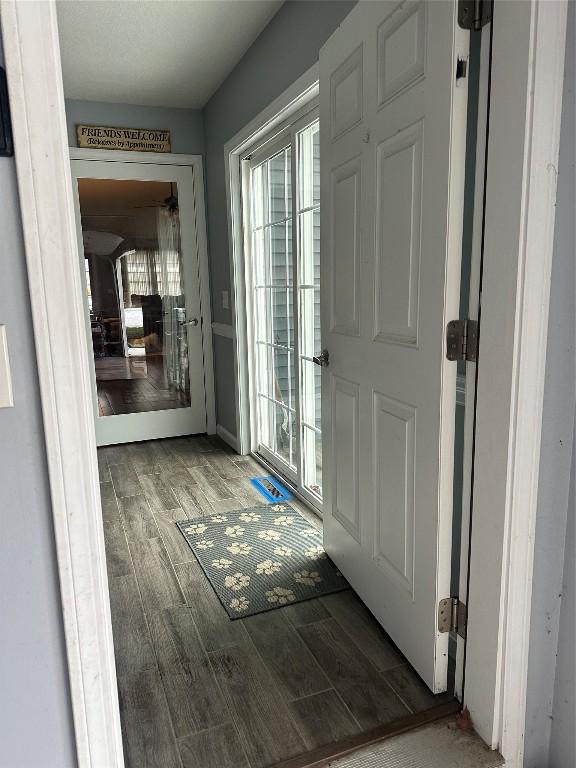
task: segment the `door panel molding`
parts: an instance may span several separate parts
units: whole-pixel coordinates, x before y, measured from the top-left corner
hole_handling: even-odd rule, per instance
[[[414,553],[416,441],[416,408],[375,391],[373,395],[374,457],[373,479],[375,520],[374,557],[378,564],[396,584],[414,599]],[[386,449],[391,440],[400,447],[395,454]]]
[[[425,78],[426,62],[426,2],[422,1],[418,3],[409,3],[398,13],[393,13],[379,26],[377,36],[378,80],[378,108],[383,107],[392,99],[421,79]],[[387,63],[387,46],[394,48],[403,47],[406,57],[412,52],[415,56],[402,64],[402,68],[398,71],[389,74]]]
[[[331,113],[331,133],[333,142],[363,120],[363,48],[361,44],[332,75],[330,83],[332,108]]]
[[[349,160],[332,170],[330,186],[331,205],[334,209],[338,208],[338,216],[333,217],[330,235],[330,247],[328,251],[331,259],[330,302],[331,330],[335,333],[351,336],[359,336],[359,313],[361,226],[362,164],[361,155]]]
[[[359,544],[361,539],[359,499],[359,409],[360,389],[358,384],[333,375],[330,376],[330,407],[332,415],[332,465],[331,469],[332,497],[332,515],[350,534]]]
[[[375,265],[375,287],[374,340],[418,347],[419,284],[421,252],[422,188],[422,152],[424,121],[420,121],[381,141],[376,147],[376,210],[382,212],[376,230]],[[387,187],[386,163],[399,163],[402,157],[406,165],[400,173],[402,184],[397,179]],[[400,259],[398,246],[391,252],[386,250],[386,243],[395,236],[403,248]],[[394,278],[390,273],[402,269],[402,273],[394,283],[395,290],[391,290]]]

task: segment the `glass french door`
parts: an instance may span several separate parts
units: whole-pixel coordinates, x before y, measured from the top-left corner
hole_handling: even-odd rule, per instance
[[[205,432],[207,422],[197,230],[193,213],[195,205],[195,182],[192,167],[75,159],[72,163],[79,248],[81,254],[87,333],[93,352],[92,380],[94,397],[96,437],[98,446]]]
[[[249,322],[251,326],[251,405],[254,450],[317,507],[321,507],[322,491],[321,400],[321,369],[313,360],[320,352],[320,182],[319,125],[316,113],[310,113],[249,157],[244,191],[249,198],[245,211],[248,239],[247,289]]]

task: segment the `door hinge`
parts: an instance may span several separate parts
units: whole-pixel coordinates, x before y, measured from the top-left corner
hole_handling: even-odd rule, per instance
[[[446,329],[446,355],[448,360],[455,361],[463,361],[476,362],[478,354],[478,322],[467,319],[462,320],[454,320],[449,322]]]
[[[440,600],[438,610],[438,629],[440,633],[455,632],[462,638],[466,638],[467,606],[460,601],[458,597],[451,597]]]
[[[480,31],[487,23],[491,22],[493,13],[493,0],[458,0],[458,23],[461,28],[472,31]]]

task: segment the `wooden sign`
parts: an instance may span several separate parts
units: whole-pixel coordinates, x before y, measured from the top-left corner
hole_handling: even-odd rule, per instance
[[[84,148],[163,153],[171,151],[171,138],[169,130],[126,128],[104,126],[76,125],[78,147]]]

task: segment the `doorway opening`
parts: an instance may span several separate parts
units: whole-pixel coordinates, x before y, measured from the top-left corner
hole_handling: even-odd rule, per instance
[[[202,252],[200,247],[202,222],[197,217],[199,188],[192,167],[104,161],[96,153],[92,158],[72,161],[83,282],[86,323],[93,359],[92,379],[95,403],[96,434],[99,445],[206,432],[212,395],[206,379],[211,350],[207,345],[209,319],[208,288],[201,273]]]
[[[541,396],[530,383],[543,381],[544,332],[533,360],[527,356],[523,341],[534,319],[545,332],[548,299],[544,292],[551,254],[550,226],[543,227],[538,204],[546,205],[545,224],[552,222],[554,185],[544,176],[554,169],[562,42],[565,5],[560,3],[552,14],[539,3],[530,3],[520,19],[499,6],[499,35],[495,35],[495,58],[499,75],[513,57],[509,83],[504,76],[493,79],[503,87],[493,89],[494,120],[489,147],[495,154],[488,178],[488,234],[504,260],[499,270],[486,263],[485,296],[492,314],[489,337],[497,339],[500,327],[509,327],[498,356],[488,351],[484,378],[493,378],[497,387],[480,386],[479,413],[486,418],[487,429],[502,433],[495,461],[493,434],[479,434],[478,463],[485,481],[479,505],[485,514],[483,536],[474,536],[474,546],[494,557],[509,553],[511,562],[498,563],[482,578],[483,561],[472,570],[475,595],[484,597],[475,613],[500,613],[503,605],[516,620],[503,623],[499,614],[489,623],[491,638],[479,627],[474,644],[499,646],[474,655],[467,667],[486,685],[475,684],[479,710],[491,722],[483,722],[486,738],[517,760],[521,756],[527,648],[527,597],[532,570],[526,520],[534,522]],[[58,541],[67,544],[58,550],[70,661],[70,675],[79,741],[80,762],[88,764],[91,754],[104,755],[103,765],[121,765],[117,709],[110,695],[113,667],[110,663],[108,601],[102,594],[101,536],[94,526],[95,496],[92,492],[94,440],[86,419],[87,389],[81,375],[74,377],[76,357],[86,358],[84,343],[56,347],[49,336],[57,325],[59,300],[78,275],[68,265],[70,249],[70,202],[65,192],[62,89],[55,11],[51,3],[29,10],[25,4],[7,3],[4,31],[10,54],[10,73],[26,98],[13,100],[16,145],[20,147],[19,176],[29,266],[29,279],[33,294],[46,302],[32,302],[38,344],[43,400]],[[408,73],[392,68],[392,80],[384,83],[383,98],[393,101],[406,84],[406,76],[419,78],[424,57],[416,61],[409,58],[418,48],[396,44],[390,50],[403,54]],[[61,302],[71,339],[82,340],[76,301]],[[421,40],[435,3],[403,29]],[[363,109],[361,100],[350,98],[350,78],[342,71],[340,105]],[[512,115],[525,122],[524,140],[515,143],[515,132],[502,120]],[[518,288],[524,304],[499,302],[502,287],[513,293]],[[77,600],[76,583],[94,586],[91,601]],[[525,393],[518,402],[505,396],[493,407],[487,400],[498,401],[498,386],[505,390]],[[518,243],[517,207],[532,237]],[[78,640],[85,638],[97,652],[78,657]],[[387,27],[377,40],[385,45],[399,29]],[[58,220],[49,204],[58,200],[65,214]],[[535,173],[540,184],[524,184],[528,172]],[[29,124],[38,129],[35,142],[29,143]],[[66,420],[66,399],[72,391],[69,413],[76,418]],[[18,67],[41,59],[43,67]],[[490,719],[495,712],[505,713],[498,723]],[[492,525],[501,533],[494,547]],[[502,721],[512,725],[502,734]],[[543,287],[523,293],[525,286]],[[344,131],[354,126],[345,118]],[[496,480],[492,491],[490,468]]]

